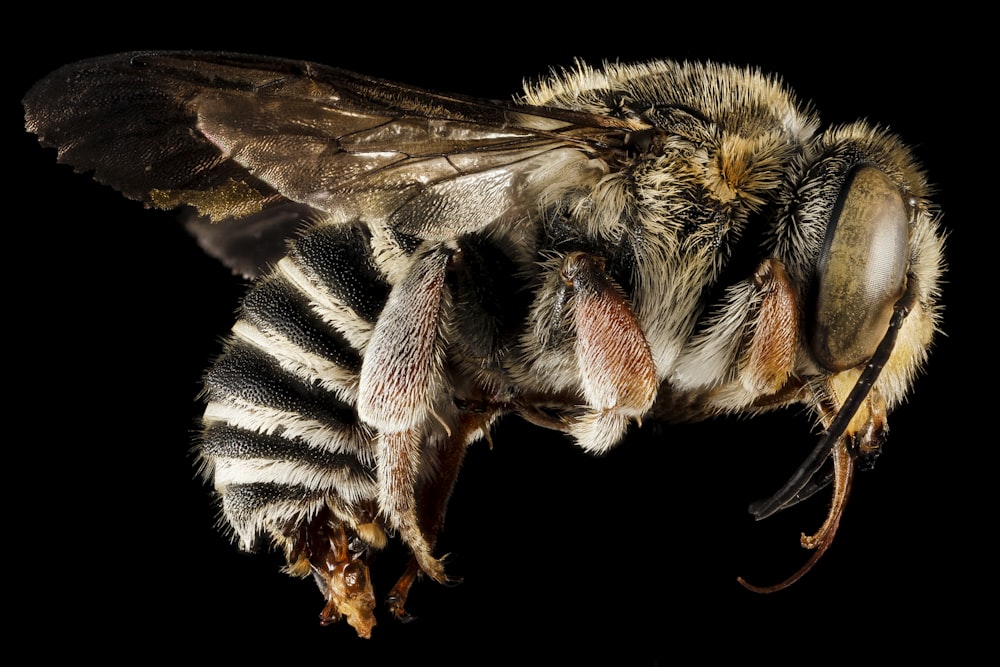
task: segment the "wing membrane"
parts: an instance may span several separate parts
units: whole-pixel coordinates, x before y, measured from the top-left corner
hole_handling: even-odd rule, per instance
[[[164,208],[190,204],[212,220],[240,218],[292,201],[347,217],[381,217],[406,232],[442,236],[483,226],[517,204],[521,187],[539,165],[549,160],[600,160],[609,147],[620,145],[625,127],[606,117],[435,94],[311,63],[244,55],[156,52],[123,54],[65,66],[36,85],[25,98],[27,128],[59,151],[59,159],[134,198]]]

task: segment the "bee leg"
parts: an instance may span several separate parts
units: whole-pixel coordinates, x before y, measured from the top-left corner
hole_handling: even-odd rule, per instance
[[[572,252],[565,258],[562,269],[565,285],[572,290],[573,319],[576,331],[576,354],[582,380],[584,396],[592,411],[570,426],[569,431],[582,447],[595,453],[604,453],[620,440],[632,419],[640,420],[652,406],[658,386],[655,367],[647,340],[620,287],[604,272],[604,259],[584,252]]]
[[[337,622],[343,616],[361,638],[369,638],[376,623],[374,613],[376,602],[366,561],[369,551],[363,540],[359,539],[352,529],[325,510],[307,524],[294,530],[292,535],[285,538],[288,573],[297,576],[312,575],[326,598],[326,604],[320,615],[322,624],[327,625]]]
[[[741,382],[748,391],[756,395],[770,395],[779,391],[786,383],[794,367],[800,336],[799,311],[794,289],[789,280],[782,262],[775,259],[766,259],[759,265],[753,277],[755,288],[761,298],[753,334],[747,349],[746,360],[740,371]]]
[[[438,476],[429,484],[425,486],[420,498],[420,507],[421,527],[429,545],[433,547],[444,521],[445,512],[451,492],[465,453],[465,443],[459,443],[458,447],[449,447],[448,455],[442,460],[447,469],[441,470]],[[406,569],[386,597],[386,604],[392,614],[397,620],[406,623],[414,619],[406,609],[406,601],[415,582],[423,569],[415,555],[407,564]],[[449,585],[459,584],[462,580],[446,576],[443,583]]]
[[[453,431],[446,447],[439,449],[435,467],[436,476],[422,487],[420,497],[420,511],[421,527],[432,547],[443,525],[448,503],[466,453],[468,443],[479,435],[488,433],[487,429],[493,412],[466,413]],[[404,609],[410,589],[422,570],[414,557],[408,564],[406,569],[389,593],[386,600],[387,606],[394,617],[403,622],[410,622],[414,618]],[[444,583],[457,586],[462,579],[449,576]]]
[[[388,525],[398,530],[402,539],[410,548],[423,571],[440,583],[447,581],[443,566],[431,553],[431,545],[421,529],[415,498],[416,483],[422,469],[422,445],[433,416],[434,390],[441,385],[442,361],[440,334],[441,313],[445,286],[445,275],[451,253],[440,244],[421,251],[406,276],[395,285],[376,324],[364,358],[360,376],[357,410],[362,421],[378,430],[379,440],[377,469],[380,512]]]
[[[405,608],[409,593],[421,570],[419,565],[415,558],[411,558],[403,574],[397,581],[386,597],[386,606],[395,619],[403,623],[408,623],[415,619]]]

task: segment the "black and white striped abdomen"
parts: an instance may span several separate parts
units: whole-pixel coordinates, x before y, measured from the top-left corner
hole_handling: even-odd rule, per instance
[[[349,527],[372,521],[377,511],[376,456],[377,434],[358,421],[355,405],[363,352],[391,288],[373,263],[369,233],[363,226],[319,225],[291,243],[289,254],[248,292],[224,351],[206,374],[204,428],[200,454],[222,500],[223,513],[243,548],[249,549],[265,533],[279,539],[289,527],[306,523],[326,508]]]

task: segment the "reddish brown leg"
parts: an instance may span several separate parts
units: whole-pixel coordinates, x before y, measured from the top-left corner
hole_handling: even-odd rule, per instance
[[[420,490],[418,511],[421,528],[429,545],[434,546],[438,535],[443,527],[448,503],[463,461],[470,436],[477,431],[485,432],[487,420],[482,414],[465,415],[458,428],[454,430],[445,449],[440,451],[437,468],[440,473]],[[411,587],[421,573],[421,569],[416,558],[411,558],[404,572],[388,594],[386,602],[388,608],[395,618],[405,623],[414,618],[404,609]],[[448,576],[444,584],[453,585],[460,584],[462,579]]]

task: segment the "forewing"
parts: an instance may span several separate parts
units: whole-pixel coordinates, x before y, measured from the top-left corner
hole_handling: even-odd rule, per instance
[[[196,205],[217,201],[237,217],[257,211],[280,195],[273,188],[253,177],[244,166],[226,158],[213,143],[196,131],[197,115],[189,102],[199,91],[213,86],[213,78],[192,68],[186,77],[168,75],[161,66],[146,66],[141,53],[94,59],[64,66],[36,84],[24,98],[27,130],[36,133],[43,144],[57,148],[60,162],[70,164],[78,171],[94,171],[94,178],[121,191],[127,197],[166,207],[188,203]],[[166,192],[178,193],[175,202],[166,202]]]
[[[306,62],[231,54],[154,52],[116,55],[67,65],[34,86],[24,100],[28,130],[59,150],[59,159],[134,198],[165,209],[187,204],[212,221],[251,216],[265,209],[294,202],[344,218],[378,218],[409,234],[445,237],[484,226],[518,203],[525,177],[554,156],[591,161],[621,142],[622,127],[608,119],[552,109],[529,108],[431,93]]]

